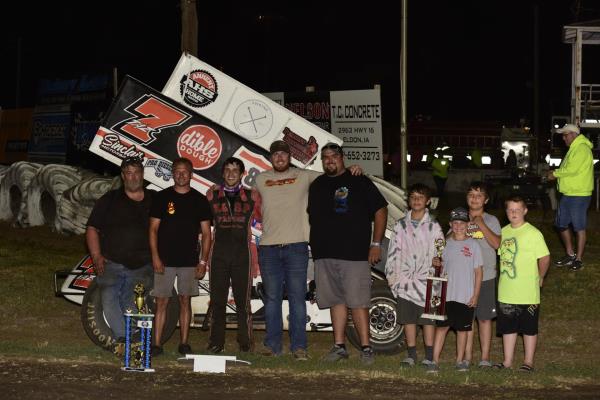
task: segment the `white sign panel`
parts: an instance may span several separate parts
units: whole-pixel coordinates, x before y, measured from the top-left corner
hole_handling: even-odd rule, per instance
[[[209,65],[188,54],[184,53],[163,90],[163,94],[180,103],[261,147],[268,150],[274,140],[284,140],[290,145],[292,156],[291,162],[296,166],[322,170],[321,162],[312,163],[318,154],[318,150],[325,144],[332,141],[341,144],[341,140],[292,112],[274,101],[244,85]]]
[[[331,132],[343,141],[343,145],[346,164],[357,164],[361,166],[365,173],[383,177],[382,132],[380,90],[376,89],[368,90],[344,91],[330,91],[331,117]]]

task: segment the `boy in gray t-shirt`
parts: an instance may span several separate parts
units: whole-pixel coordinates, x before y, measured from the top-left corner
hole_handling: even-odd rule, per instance
[[[496,316],[496,282],[497,250],[500,244],[501,227],[498,219],[494,216],[485,212],[484,208],[489,199],[489,190],[485,183],[476,181],[470,184],[467,194],[467,201],[470,220],[467,231],[468,235],[477,241],[481,250],[483,261],[483,276],[479,299],[473,315],[478,322],[479,339],[481,350],[481,358],[478,367],[491,367],[490,352],[492,337],[492,321]],[[469,363],[472,359],[473,335],[473,329],[468,334],[465,358]]]
[[[443,271],[447,273],[448,281],[446,299],[446,308],[447,320],[437,322],[434,344],[434,352],[433,363],[427,367],[427,372],[439,372],[439,359],[448,330],[453,327],[457,333],[456,369],[460,371],[468,371],[469,363],[464,359],[467,339],[467,332],[472,329],[473,313],[478,301],[482,278],[482,267],[483,263],[479,246],[475,240],[467,236],[467,228],[470,218],[467,210],[461,207],[451,211],[450,220],[451,232],[446,243],[441,260],[435,256],[433,260],[433,266],[443,266]]]

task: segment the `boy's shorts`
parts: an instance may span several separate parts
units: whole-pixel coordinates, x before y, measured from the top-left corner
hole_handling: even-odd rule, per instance
[[[533,336],[538,334],[538,325],[540,304],[529,305],[498,303],[496,330],[498,335],[511,334],[515,333],[524,335]]]
[[[480,321],[491,320],[496,317],[496,279],[490,279],[482,282],[477,306],[474,312],[474,317]]]
[[[165,272],[161,274],[157,273],[154,273],[154,287],[150,294],[155,297],[160,297],[162,298],[171,297],[176,277],[177,277],[177,291],[178,295],[191,296],[199,296],[198,279],[195,278],[196,271],[196,267],[165,267]]]
[[[454,329],[457,331],[471,331],[472,327],[474,308],[469,307],[465,304],[457,302],[451,301],[446,303],[446,310],[447,320],[443,321],[436,321],[436,327],[449,327]]]
[[[418,305],[408,300],[398,297],[396,298],[397,302],[396,307],[398,315],[398,322],[403,325],[407,324],[426,325],[435,325],[435,320],[422,318],[421,317],[424,311],[424,307]]]

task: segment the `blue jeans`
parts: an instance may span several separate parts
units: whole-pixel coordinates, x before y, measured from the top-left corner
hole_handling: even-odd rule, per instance
[[[307,349],[306,322],[306,287],[308,260],[308,243],[303,242],[284,245],[260,245],[259,250],[259,262],[265,297],[265,309],[266,333],[264,345],[277,354],[282,353],[282,332],[283,328],[282,311],[282,305],[284,286],[286,290],[289,306],[289,322],[290,350]]]
[[[129,269],[121,264],[106,260],[104,274],[96,276],[96,281],[100,290],[103,312],[106,320],[116,338],[125,338],[125,327],[124,314],[128,309],[137,312],[134,300],[135,297],[134,288],[137,283],[142,283],[146,289],[146,293],[149,293],[152,285],[153,271],[152,267],[149,263],[143,267],[136,269]]]

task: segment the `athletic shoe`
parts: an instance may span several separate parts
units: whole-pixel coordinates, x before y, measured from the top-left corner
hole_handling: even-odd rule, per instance
[[[372,365],[374,362],[375,358],[373,350],[370,346],[361,350],[360,355],[360,361],[365,365]]]
[[[423,359],[421,363],[424,366],[428,366],[432,364],[433,362],[432,360],[424,359]]]
[[[192,354],[192,350],[189,344],[185,343],[181,343],[178,347],[178,352],[183,355],[190,354]]]
[[[481,368],[488,368],[492,367],[492,365],[491,361],[486,360],[482,360],[478,363],[478,367]]]
[[[343,359],[348,359],[349,355],[349,354],[346,349],[337,345],[334,345],[330,350],[324,357],[323,359],[326,361],[331,362],[336,362]]]
[[[292,352],[293,356],[296,361],[307,361],[308,359],[308,354],[306,350],[301,348],[298,348]]]
[[[215,345],[209,345],[207,348],[208,351],[214,354],[219,354],[224,352],[224,348],[223,346]]]
[[[263,356],[268,357],[272,357],[280,355],[276,353],[269,347],[264,345],[263,345],[260,351],[258,352]]]
[[[245,344],[243,345],[239,345],[239,352],[243,352],[246,353],[251,351],[252,349],[252,345],[250,344]]]
[[[436,363],[432,361],[426,368],[426,373],[436,374],[440,371],[439,367]]]
[[[162,347],[160,346],[152,345],[151,348],[151,353],[152,357],[156,357],[162,355],[164,352]]]
[[[415,363],[415,360],[409,356],[401,361],[401,365],[407,367],[414,367]]]
[[[569,267],[569,270],[572,271],[578,271],[584,268],[581,260],[574,260]]]
[[[468,361],[465,360],[459,363],[456,363],[456,370],[460,372],[467,372],[469,369],[469,365]]]
[[[555,262],[554,264],[558,267],[569,266],[573,265],[572,264],[576,259],[576,254],[571,255],[567,255],[560,259],[556,261]]]

